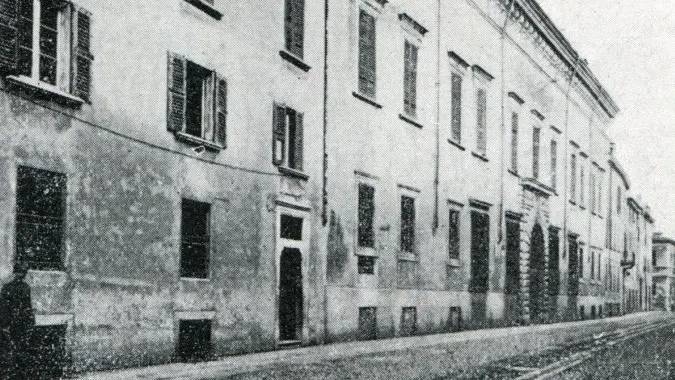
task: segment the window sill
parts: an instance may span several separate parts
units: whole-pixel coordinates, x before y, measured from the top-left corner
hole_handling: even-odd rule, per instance
[[[569,200],[569,203],[576,206],[576,202],[572,200]]]
[[[356,250],[355,256],[369,257],[378,258],[379,256],[377,252],[374,247],[368,247],[358,246]]]
[[[86,102],[82,99],[72,95],[56,87],[25,76],[15,76],[11,75],[6,77],[10,84],[20,87],[31,94],[31,95],[38,96],[62,105],[72,107],[79,107]]]
[[[458,148],[459,150],[464,151],[467,149],[458,142],[451,139],[448,139],[448,142],[452,145]]]
[[[301,171],[291,168],[284,166],[278,166],[278,168],[279,172],[286,176],[293,177],[298,179],[305,180],[305,181],[309,179],[309,175],[308,175]]]
[[[358,92],[352,92],[353,96],[362,101],[375,107],[376,108],[381,109],[383,106],[375,101],[376,100],[366,95],[362,94]]]
[[[202,0],[184,0],[188,3],[192,5],[203,12],[217,20],[222,20],[222,13],[217,10],[211,5],[207,3]]]
[[[477,158],[483,161],[484,162],[489,162],[489,159],[483,154],[478,153],[474,151],[472,151],[472,155]]]
[[[412,125],[421,129],[422,127],[423,129],[423,125],[417,121],[411,116],[401,113],[400,112],[399,117],[400,119]]]
[[[518,178],[520,178],[520,175],[516,172],[511,169],[508,169],[508,172],[514,176]]]
[[[586,210],[586,207],[582,205],[578,206],[581,208],[579,209]]]
[[[447,266],[450,267],[457,268],[462,267],[462,264],[459,258],[450,258],[447,262]]]
[[[184,142],[191,145],[202,146],[206,149],[213,151],[220,151],[223,147],[210,141],[190,135],[186,133],[182,132],[177,132],[175,135],[177,140]]]
[[[417,262],[420,260],[419,259],[414,253],[410,252],[399,252],[397,256],[399,262],[400,261],[413,262]]]
[[[291,63],[305,72],[307,72],[312,68],[300,58],[293,54],[285,50],[281,50],[279,53],[282,58],[287,61]]]
[[[210,278],[206,278],[190,277],[180,277],[181,282],[182,281],[197,282],[209,282],[211,281]]]

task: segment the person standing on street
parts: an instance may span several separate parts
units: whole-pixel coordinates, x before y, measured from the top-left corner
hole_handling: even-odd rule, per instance
[[[3,352],[1,357],[3,368],[2,372],[3,379],[20,380],[30,380],[29,370],[32,366],[30,362],[30,340],[32,331],[35,325],[35,317],[31,302],[31,294],[30,287],[25,281],[27,270],[25,265],[21,264],[16,268],[13,280],[1,287],[0,294],[0,325],[3,342],[0,342],[4,347],[0,348]]]

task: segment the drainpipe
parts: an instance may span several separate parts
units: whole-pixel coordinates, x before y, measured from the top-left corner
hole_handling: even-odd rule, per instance
[[[435,233],[439,226],[439,194],[440,160],[440,84],[441,38],[441,0],[437,0],[437,37],[436,35],[437,41],[436,84],[436,110],[435,151],[435,167],[434,190],[434,218],[432,231]]]
[[[324,57],[323,80],[323,141],[322,180],[322,225],[325,227],[328,221],[328,213],[327,209],[328,205],[327,180],[327,167],[328,163],[327,144],[328,110],[327,111],[328,89],[328,32],[329,0],[324,0]],[[327,259],[324,257],[322,278],[323,277],[324,296],[323,303],[323,343],[327,342],[328,324],[328,299],[327,295],[328,291],[327,276]],[[327,240],[325,243],[327,248]]]
[[[504,218],[504,208],[505,188],[504,183],[506,179],[505,158],[507,149],[505,147],[505,135],[506,131],[505,122],[506,114],[505,107],[505,103],[506,99],[505,94],[505,47],[506,29],[509,23],[512,3],[506,3],[505,19],[501,31],[501,101],[501,114],[500,137],[501,150],[500,161],[500,192],[499,215],[498,245],[501,246],[503,242],[504,238],[505,221]]]

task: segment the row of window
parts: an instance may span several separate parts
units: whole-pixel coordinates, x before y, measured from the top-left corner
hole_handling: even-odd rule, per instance
[[[359,307],[358,328],[359,339],[364,340],[373,340],[378,338],[377,313],[377,307]],[[399,332],[399,336],[412,336],[416,334],[418,330],[418,315],[416,307],[402,307],[401,312]],[[462,316],[462,312],[461,307],[450,307],[446,327],[447,331],[453,332],[461,330]]]

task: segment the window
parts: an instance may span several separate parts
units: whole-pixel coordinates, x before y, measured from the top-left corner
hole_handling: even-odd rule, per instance
[[[518,173],[518,137],[519,121],[519,117],[517,113],[513,112],[511,119],[511,169],[514,173]]]
[[[191,142],[203,145],[207,148],[224,148],[226,144],[227,85],[226,80],[214,72],[192,62],[177,54],[169,53],[168,82],[168,107],[167,128],[178,136]]]
[[[280,218],[280,236],[282,239],[286,239],[299,241],[302,240],[302,235],[303,219],[298,217],[282,214]]]
[[[584,251],[583,247],[579,247],[579,278],[584,278]]]
[[[550,156],[551,162],[550,160],[551,168],[551,186],[555,191],[557,188],[557,140],[551,140],[550,147]]]
[[[303,171],[303,114],[292,109],[275,103],[274,108],[274,145],[273,160],[275,165],[287,167],[299,171]]]
[[[451,139],[457,143],[461,143],[462,105],[462,77],[456,73],[452,73],[451,78]]]
[[[367,256],[358,256],[358,274],[366,274],[371,275],[375,273],[375,257]]]
[[[486,90],[482,89],[478,89],[476,93],[477,109],[476,134],[476,147],[477,153],[483,156],[486,156],[487,140],[486,142],[487,136],[486,137],[487,129],[487,99]]]
[[[403,307],[402,310],[400,326],[400,336],[411,336],[416,334],[417,322],[417,318],[416,307]]]
[[[372,340],[377,339],[377,307],[359,307],[359,340]]]
[[[417,103],[417,94],[416,90],[417,86],[417,71],[418,47],[407,40],[406,39],[404,49],[404,112],[411,117],[416,117]]]
[[[178,356],[180,360],[190,362],[208,360],[211,355],[211,348],[212,320],[179,320],[178,352]]]
[[[622,196],[622,192],[621,187],[617,187],[617,214],[620,214],[621,212]]]
[[[39,270],[60,270],[64,267],[62,261],[66,206],[66,175],[43,170],[20,166],[17,171],[16,208],[16,248],[15,269],[20,264],[25,264],[28,269]]]
[[[570,168],[571,172],[570,177],[570,199],[573,203],[576,199],[576,180],[577,182],[576,173],[576,156],[577,155],[573,154],[571,155]]]
[[[579,202],[581,207],[585,207],[585,163],[583,158],[580,158],[579,165]]]
[[[375,189],[371,186],[361,183],[358,189],[358,246],[365,247],[374,248],[374,211],[375,213],[374,204],[374,193]]]
[[[596,179],[595,169],[594,166],[591,166],[591,170],[589,170],[589,189],[591,198],[590,199],[590,208],[593,213],[597,212],[596,211],[596,198],[597,194]]]
[[[449,212],[449,232],[448,230],[449,238],[449,259],[460,259],[460,223],[459,218],[460,214],[459,210],[451,209]]]
[[[285,47],[287,51],[299,58],[303,58],[304,50],[304,0],[285,0]]]
[[[376,28],[375,17],[371,15],[364,10],[360,8],[359,17],[359,45],[358,68],[358,90],[361,94],[374,99],[376,95]]]
[[[401,196],[401,215],[400,248],[402,252],[414,253],[415,245],[415,199],[408,196]]]
[[[89,12],[68,2],[45,0],[27,0],[18,2],[18,9],[9,9],[17,5],[17,1],[12,1],[4,5],[10,11],[4,13],[0,21],[0,26],[3,34],[0,43],[0,66],[11,74],[16,74],[33,83],[41,83],[88,101],[90,96],[91,66],[93,57],[90,51],[90,31],[91,18]],[[61,42],[70,41],[71,50],[63,49],[68,45]]]
[[[480,211],[471,211],[471,228],[472,232],[471,251],[471,271],[470,276],[469,291],[473,293],[487,293],[489,286],[489,254],[490,244],[489,233],[490,219],[487,213]]]
[[[209,274],[210,240],[210,204],[184,199],[182,202],[181,246],[181,277],[186,278],[199,278],[203,279],[208,278]]]
[[[595,252],[590,251],[590,256],[589,258],[591,262],[590,265],[590,272],[591,270],[590,277],[591,279],[595,279]]]
[[[532,170],[533,178],[537,179],[539,178],[540,162],[540,141],[541,129],[537,127],[533,127],[533,163]]]
[[[506,261],[505,265],[506,269],[505,277],[505,294],[516,294],[520,288],[520,222],[518,219],[506,217]]]

